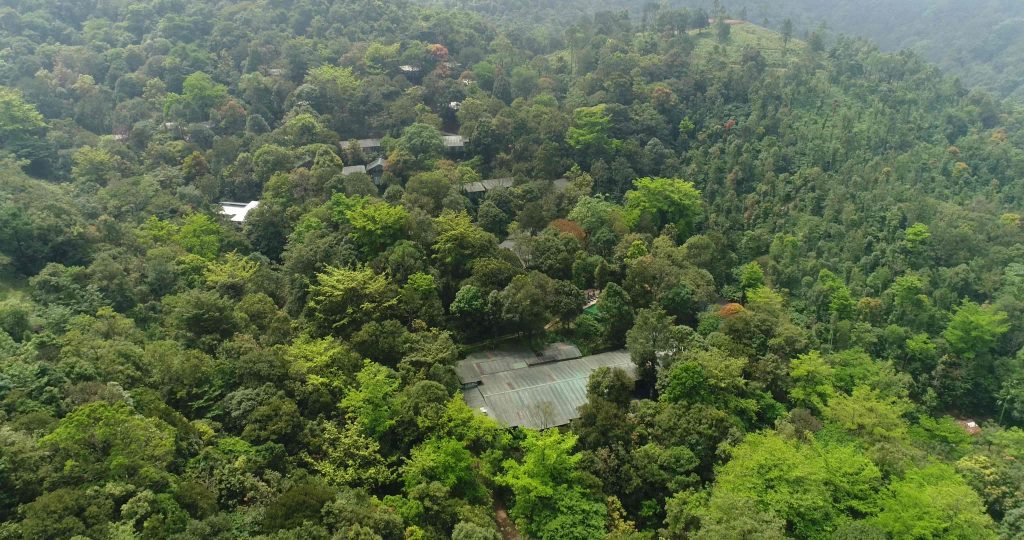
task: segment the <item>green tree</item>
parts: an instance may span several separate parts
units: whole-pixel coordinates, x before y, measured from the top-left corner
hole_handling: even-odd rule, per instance
[[[408,221],[408,213],[402,206],[394,206],[382,201],[365,200],[363,203],[345,211],[345,216],[352,228],[351,236],[357,244],[369,255],[376,255],[400,239]]]
[[[986,355],[992,351],[996,344],[998,339],[1010,329],[1007,313],[998,310],[990,305],[981,306],[971,301],[965,301],[956,311],[942,334],[954,352],[959,355],[968,359]]]
[[[580,475],[579,464],[582,456],[573,452],[577,437],[570,434],[560,434],[556,429],[542,432],[528,431],[522,445],[522,461],[507,460],[503,463],[504,473],[495,478],[498,483],[509,488],[515,497],[511,512],[512,516],[526,534],[539,538],[563,538],[569,540],[581,540],[604,536],[604,531],[607,511],[605,505],[596,501],[579,486]]]
[[[794,405],[807,408],[816,412],[822,411],[829,400],[835,393],[834,381],[835,371],[817,351],[812,351],[794,358],[790,362],[789,374],[792,381],[792,386],[790,390],[790,398]]]
[[[466,277],[473,261],[491,253],[497,248],[497,240],[494,236],[475,225],[469,215],[464,212],[455,212],[447,210],[433,220],[437,235],[432,247],[434,253],[433,257],[441,269],[445,271],[445,276],[454,279],[460,279]]]
[[[222,104],[227,98],[228,94],[225,86],[217,83],[206,73],[198,71],[186,77],[182,85],[182,91],[181,95],[170,93],[167,96],[164,108],[165,114],[177,116],[187,121],[203,121],[207,120],[212,109]]]
[[[370,320],[383,319],[399,305],[399,292],[386,275],[378,273],[369,267],[350,269],[334,267],[328,267],[325,272],[317,274],[315,283],[310,287],[307,311],[314,326],[321,335],[345,334],[355,330]]]
[[[342,400],[340,405],[346,410],[351,421],[355,422],[366,435],[379,441],[384,434],[396,423],[395,414],[395,399],[400,383],[394,371],[367,359],[356,377],[356,387],[350,390]]]
[[[216,258],[220,252],[221,246],[225,239],[225,233],[219,224],[204,214],[190,214],[184,221],[176,236],[177,243],[188,252],[208,260]]]
[[[631,358],[637,367],[638,378],[646,383],[648,387],[653,384],[657,370],[665,357],[671,355],[681,344],[677,343],[673,332],[674,318],[666,313],[659,305],[653,308],[642,309],[637,312],[633,326],[626,334],[626,342]]]
[[[694,233],[697,222],[703,211],[703,203],[700,192],[693,183],[679,179],[646,177],[634,180],[634,189],[625,194],[627,215],[634,225],[647,222],[657,231],[670,224],[675,225],[678,239],[686,239]]]
[[[79,182],[95,184],[99,186],[104,186],[120,177],[120,169],[123,165],[122,160],[104,149],[85,146],[75,151],[73,158],[72,176]]]
[[[475,459],[459,440],[448,439],[431,439],[412,449],[410,456],[402,470],[406,489],[410,490],[418,485],[431,482],[439,482],[455,496],[473,503],[484,503],[487,499],[487,493],[479,478],[475,468]]]
[[[607,109],[607,105],[602,104],[596,106],[579,108],[573,111],[572,122],[566,134],[566,142],[588,161],[608,156],[621,142],[611,138],[612,121],[611,116]]]
[[[443,156],[445,149],[444,143],[440,132],[437,128],[429,124],[415,123],[405,128],[396,143],[395,151],[403,152],[412,158],[411,165],[413,169],[422,169],[435,160]]]
[[[54,431],[40,439],[40,444],[52,450],[63,464],[63,474],[72,479],[83,479],[87,481],[125,481],[141,485],[152,485],[163,481],[167,474],[166,470],[174,456],[175,442],[173,428],[161,420],[143,417],[122,402],[112,404],[100,401],[87,404],[75,410],[60,421]]]
[[[42,137],[45,126],[44,118],[38,111],[35,106],[25,101],[21,91],[0,85],[0,149],[11,154],[20,159],[36,159],[42,156]]]
[[[757,508],[771,516],[782,519],[793,536],[809,538],[825,537],[850,509],[870,510],[882,480],[880,471],[863,455],[842,447],[819,447],[784,439],[776,433],[767,432],[748,435],[733,451],[731,460],[721,467],[712,489],[708,515],[713,522],[727,521],[734,497],[752,500]]]
[[[348,423],[341,430],[332,422],[324,422],[322,435],[316,442],[320,451],[313,455],[306,455],[307,462],[331,485],[375,488],[389,484],[397,477],[396,472],[387,459],[381,455],[379,445],[376,440],[365,435],[357,422]],[[353,407],[357,407],[354,397],[350,402]],[[362,409],[362,403],[357,406]]]
[[[933,464],[922,468],[909,471],[901,478],[893,481],[880,499],[880,510],[877,515],[869,519],[870,523],[881,529],[893,538],[921,539],[934,538],[965,539],[992,539],[997,538],[993,521],[985,512],[981,499],[950,466],[942,464]]]

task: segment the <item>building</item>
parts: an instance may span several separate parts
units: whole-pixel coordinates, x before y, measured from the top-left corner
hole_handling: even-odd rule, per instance
[[[456,371],[463,385],[464,400],[468,405],[507,426],[543,429],[565,425],[579,416],[578,408],[587,402],[587,385],[591,374],[600,367],[621,368],[635,378],[635,367],[627,351],[621,350],[583,357],[574,346],[567,344],[553,344],[537,355],[527,349],[511,349],[473,354],[457,364]]]
[[[508,177],[504,178],[497,178],[463,184],[463,189],[466,194],[471,197],[483,197],[489,191],[501,188],[510,188],[514,186],[514,178]]]
[[[252,201],[248,203],[226,202],[220,203],[222,208],[221,213],[229,217],[230,221],[243,224],[249,212],[259,206],[259,201]]]
[[[351,166],[343,166],[342,171],[342,176],[348,176],[352,174],[361,173],[365,174],[367,171],[366,166],[362,165],[353,165]]]
[[[465,143],[464,138],[459,135],[443,134],[442,139],[445,147],[450,151],[460,152],[464,149]]]
[[[363,152],[378,152],[382,150],[382,144],[381,139],[377,138],[370,138],[366,139],[359,139],[358,144],[360,148]]]
[[[384,172],[387,171],[388,161],[379,157],[365,167],[367,175],[369,174],[374,183],[379,186],[381,185]]]

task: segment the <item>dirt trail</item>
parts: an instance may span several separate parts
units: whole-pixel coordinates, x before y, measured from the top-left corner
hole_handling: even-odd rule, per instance
[[[499,497],[494,497],[494,505],[495,519],[499,527],[503,540],[521,540],[522,536],[511,519],[508,515],[506,507],[503,500]]]

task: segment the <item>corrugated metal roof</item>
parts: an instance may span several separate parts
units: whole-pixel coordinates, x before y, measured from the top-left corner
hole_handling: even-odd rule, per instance
[[[465,402],[476,409],[484,408],[487,414],[506,425],[542,429],[566,424],[571,420],[578,417],[578,408],[586,402],[586,387],[591,373],[599,367],[618,367],[635,377],[635,367],[627,351],[621,350],[586,357],[479,375],[479,386],[471,389],[479,392],[479,398],[474,394]]]
[[[535,361],[536,356],[530,349],[523,347],[472,353],[465,359],[456,363],[456,372],[463,384],[480,383],[482,375],[490,375],[515,369],[527,368],[529,362]]]
[[[367,168],[363,165],[354,165],[352,166],[344,166],[342,169],[342,175],[345,176],[357,173],[365,173]]]
[[[558,342],[549,344],[541,352],[532,362],[527,362],[532,365],[536,364],[567,360],[572,359],[579,358],[583,355],[576,346],[569,343]]]

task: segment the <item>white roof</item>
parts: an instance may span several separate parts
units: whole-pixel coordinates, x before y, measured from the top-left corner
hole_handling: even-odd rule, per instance
[[[229,216],[231,221],[240,223],[245,221],[245,219],[248,213],[259,205],[259,201],[252,201],[248,203],[226,202],[221,202],[222,210],[222,214]]]

